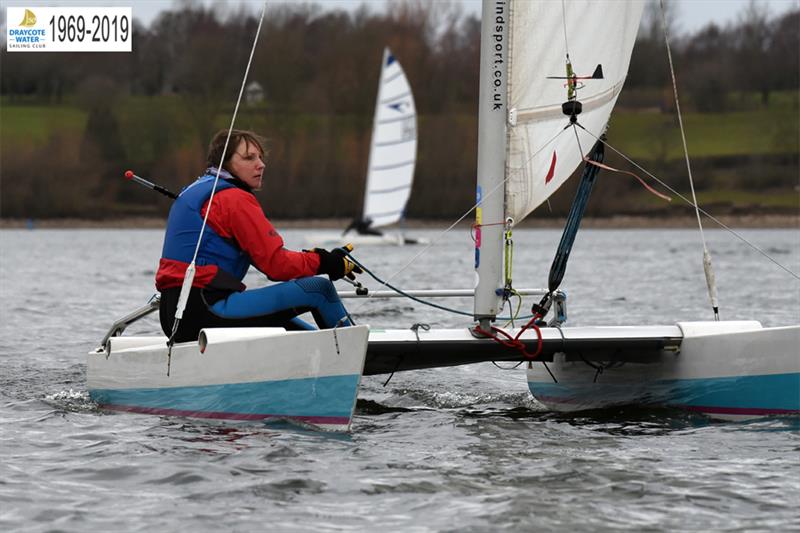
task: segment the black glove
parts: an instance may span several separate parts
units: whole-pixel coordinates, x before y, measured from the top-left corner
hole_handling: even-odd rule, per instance
[[[320,258],[320,264],[317,274],[327,274],[332,282],[347,276],[350,280],[355,280],[355,274],[360,274],[364,271],[357,265],[351,259],[347,257],[345,250],[349,252],[353,250],[352,244],[348,244],[343,247],[328,251],[324,249],[316,248],[310,251],[317,253]]]

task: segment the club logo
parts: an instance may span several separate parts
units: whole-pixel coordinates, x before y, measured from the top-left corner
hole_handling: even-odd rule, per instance
[[[32,27],[36,25],[37,20],[35,15],[30,9],[25,9],[24,16],[22,22],[18,25],[21,27]]]

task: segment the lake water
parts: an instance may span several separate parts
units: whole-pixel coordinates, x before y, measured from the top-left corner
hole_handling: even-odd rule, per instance
[[[0,343],[0,531],[373,531],[726,530],[799,530],[800,515],[800,421],[791,418],[727,424],[670,410],[630,410],[562,415],[545,412],[528,394],[523,369],[504,370],[488,364],[396,374],[384,387],[385,376],[364,377],[351,435],[330,435],[286,425],[230,426],[175,418],[99,412],[85,393],[85,354],[99,342],[113,320],[148,302],[163,235],[151,230],[0,230],[0,285],[2,304]],[[569,325],[672,324],[678,320],[712,319],[701,263],[703,250],[697,232],[685,230],[587,230],[579,234],[562,287],[568,294]],[[722,319],[756,319],[769,326],[800,323],[800,282],[724,231],[705,232],[714,259]],[[468,230],[458,228],[397,275],[421,247],[356,249],[355,255],[370,268],[401,288],[466,288],[473,285],[472,246]],[[464,318],[396,298],[387,302],[347,302],[357,321],[383,327],[407,327],[419,321],[438,327],[464,326]],[[544,286],[560,231],[515,230],[514,279],[517,288]],[[796,230],[742,230],[743,235],[793,271],[800,272],[800,233]],[[283,231],[289,247],[304,248],[302,230]],[[131,332],[159,332],[155,319],[132,326]],[[470,312],[471,300],[461,299],[444,303]],[[251,271],[246,282],[255,287],[264,282]],[[439,232],[422,229],[413,234],[434,239]]]

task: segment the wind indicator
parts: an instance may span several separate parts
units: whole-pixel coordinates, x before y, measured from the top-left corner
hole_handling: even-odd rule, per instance
[[[547,79],[559,79],[566,80],[567,94],[567,101],[562,104],[562,112],[566,115],[570,117],[570,123],[575,123],[577,120],[577,115],[581,113],[582,109],[582,105],[577,99],[577,91],[585,86],[583,82],[579,82],[579,80],[596,79],[604,79],[602,65],[598,64],[592,75],[588,76],[580,76],[576,75],[568,55],[567,54],[566,69],[566,77],[554,76],[548,76]]]

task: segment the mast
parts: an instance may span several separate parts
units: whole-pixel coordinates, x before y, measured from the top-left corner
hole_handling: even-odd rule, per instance
[[[509,43],[508,32],[510,0],[483,0],[481,31],[478,156],[477,165],[475,266],[477,275],[474,304],[474,317],[484,329],[488,330],[489,322],[495,319],[502,306],[502,301],[496,290],[502,288],[502,241],[504,209],[504,191],[506,140],[507,94],[507,64]]]

